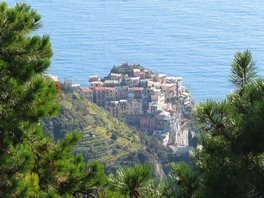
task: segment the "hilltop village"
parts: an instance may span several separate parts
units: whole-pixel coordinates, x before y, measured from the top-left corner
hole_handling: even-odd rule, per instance
[[[89,81],[90,87],[86,88],[81,87],[80,84],[74,84],[69,80],[65,80],[61,87],[78,93],[84,98],[94,103],[110,112],[115,117],[125,122],[131,126],[137,127],[142,132],[155,136],[161,140],[164,146],[168,146],[174,151],[184,152],[190,148],[190,141],[195,134],[192,130],[190,117],[191,111],[191,99],[189,93],[183,85],[181,77],[169,77],[164,74],[156,73],[141,67],[130,66],[124,67],[122,71],[115,67],[114,67],[108,76],[100,78],[96,75],[89,77]],[[58,82],[58,77],[49,75],[49,77]]]

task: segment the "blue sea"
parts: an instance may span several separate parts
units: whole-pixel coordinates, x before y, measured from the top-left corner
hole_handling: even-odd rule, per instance
[[[112,66],[127,62],[133,64],[140,64],[157,72],[164,73],[170,76],[182,76],[186,87],[190,90],[192,98],[198,103],[206,99],[223,99],[233,88],[228,79],[231,63],[235,52],[239,50],[250,49],[252,53],[260,74],[264,75],[264,0],[166,0],[162,1],[154,0],[51,0],[23,0],[42,15],[42,28],[36,33],[50,35],[54,54],[49,72],[58,76],[60,80],[70,79],[84,86],[88,86],[88,76],[95,74],[102,76],[107,75]],[[9,6],[14,6],[17,1],[7,0]]]

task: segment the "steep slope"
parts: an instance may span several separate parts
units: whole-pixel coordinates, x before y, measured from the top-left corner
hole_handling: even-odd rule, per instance
[[[161,141],[154,137],[136,131],[130,128],[126,124],[111,116],[111,114],[98,106],[97,105],[82,98],[76,93],[66,93],[62,92],[59,101],[61,108],[59,114],[54,117],[43,121],[43,126],[45,131],[56,140],[58,140],[65,136],[65,134],[77,130],[80,132],[82,137],[80,142],[75,147],[75,152],[80,152],[84,155],[86,160],[98,160],[104,163],[107,173],[110,173],[114,170],[122,166],[129,166],[138,163],[146,163],[151,164],[154,171],[154,175],[158,178],[164,178],[164,171],[168,175],[170,168],[170,163],[174,161],[186,160],[183,156],[175,155],[167,148],[163,147]]]
[[[57,140],[63,137],[67,133],[76,130],[80,131],[82,137],[80,143],[76,147],[76,152],[82,152],[87,160],[95,159],[108,164],[112,164],[119,160],[132,154],[133,155],[142,149],[143,147],[138,140],[137,132],[130,129],[125,124],[114,118],[106,111],[93,103],[81,98],[77,93],[63,93],[59,101],[61,108],[59,115],[48,120],[43,121],[44,130]]]

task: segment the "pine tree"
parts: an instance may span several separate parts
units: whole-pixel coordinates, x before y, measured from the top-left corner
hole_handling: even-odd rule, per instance
[[[256,78],[256,75],[255,68],[256,70],[255,63],[252,59],[252,56],[250,51],[248,50],[243,51],[245,52],[237,52],[235,55],[234,60],[231,66],[232,68],[230,77],[230,81],[239,88],[244,88],[248,83]]]
[[[146,165],[135,164],[133,167],[126,168],[117,170],[116,174],[114,176],[113,174],[109,176],[109,180],[110,186],[122,195],[132,197],[130,198],[135,198],[142,197],[146,194],[145,189],[146,185],[149,181],[151,174],[151,170],[150,166]]]
[[[26,4],[18,4],[13,8],[8,8],[6,3],[2,2],[0,5],[0,177],[0,197],[21,197],[50,196],[54,197],[65,196],[69,196],[80,193],[89,193],[93,187],[103,184],[105,179],[103,168],[99,163],[93,162],[89,164],[84,163],[82,156],[72,156],[72,144],[76,143],[80,137],[76,131],[57,144],[50,138],[45,135],[40,125],[40,120],[57,112],[58,108],[56,103],[57,99],[57,91],[53,82],[44,78],[43,74],[49,66],[52,53],[50,41],[48,36],[37,36],[32,34],[40,27],[40,15]]]
[[[238,88],[225,98],[225,100],[218,102],[210,100],[200,104],[196,109],[196,115],[197,121],[202,133],[200,141],[202,148],[196,151],[195,158],[196,166],[201,172],[202,185],[201,190],[203,197],[264,197],[264,165],[264,121],[264,79],[257,79],[254,63],[251,57],[250,51],[246,51],[237,53],[231,67],[231,77],[230,81]]]
[[[194,197],[199,185],[198,178],[197,174],[184,162],[180,162],[178,163],[172,163],[171,168],[171,172],[166,182],[163,190],[163,194],[167,197],[179,197],[190,198]]]

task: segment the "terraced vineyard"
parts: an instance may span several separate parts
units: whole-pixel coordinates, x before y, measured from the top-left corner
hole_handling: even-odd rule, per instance
[[[59,101],[61,108],[59,115],[51,119],[44,121],[44,128],[49,134],[53,135],[55,139],[59,139],[68,133],[74,130],[80,131],[82,137],[80,143],[76,145],[76,151],[83,153],[83,154],[87,160],[95,159],[110,165],[132,154],[134,154],[141,150],[143,147],[138,140],[137,132],[130,129],[125,124],[114,118],[106,111],[93,103],[81,98],[78,94],[63,93]]]
[[[104,162],[130,154],[131,152],[135,152],[139,150],[141,148],[140,144],[136,143],[129,137],[125,137],[119,136],[115,138],[112,134],[114,134],[109,131],[105,128],[99,126],[95,128],[89,127],[88,127],[83,131],[82,135],[82,139],[80,143],[76,146],[76,150],[79,151],[83,152],[88,159],[97,159]]]

